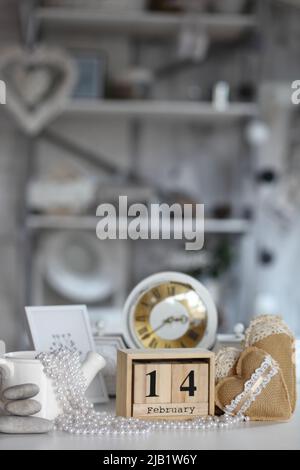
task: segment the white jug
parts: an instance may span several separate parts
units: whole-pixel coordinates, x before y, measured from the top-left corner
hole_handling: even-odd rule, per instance
[[[39,359],[36,359],[38,353],[34,351],[28,351],[26,352],[15,352],[6,354],[0,357],[0,371],[2,375],[2,390],[13,386],[32,383],[38,385],[40,390],[39,394],[33,398],[40,402],[42,406],[40,413],[35,416],[53,420],[62,412],[56,398],[56,395],[52,385],[52,381],[46,375],[42,364]],[[104,368],[106,364],[104,358],[95,352],[89,352],[85,360],[82,365],[82,372],[86,380],[87,386],[89,386],[99,371]]]

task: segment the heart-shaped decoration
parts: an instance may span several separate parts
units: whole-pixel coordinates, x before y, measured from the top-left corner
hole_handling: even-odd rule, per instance
[[[290,401],[287,388],[280,369],[278,365],[271,356],[264,351],[254,347],[250,347],[243,351],[237,363],[235,376],[225,378],[219,382],[216,388],[216,405],[225,412],[233,415],[242,414],[251,418],[251,420],[268,421],[285,421],[291,418],[292,413]]]
[[[263,350],[269,354],[276,360],[280,367],[287,387],[290,399],[292,410],[294,413],[296,406],[297,393],[296,386],[296,354],[295,337],[281,317],[273,315],[261,315],[252,320],[248,328],[245,333],[245,347],[255,346],[256,347]]]
[[[6,108],[10,111],[22,129],[27,133],[31,135],[37,134],[51,122],[56,117],[63,111],[72,93],[76,80],[77,75],[75,67],[71,59],[63,51],[43,47],[39,47],[33,51],[28,51],[18,48],[9,49],[1,55],[0,64],[0,77],[6,82],[7,102]]]

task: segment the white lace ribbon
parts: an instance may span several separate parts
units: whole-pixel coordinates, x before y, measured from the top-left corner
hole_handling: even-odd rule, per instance
[[[268,315],[262,315],[253,319],[245,333],[245,347],[248,347],[254,345],[259,342],[272,335],[281,334],[285,334],[294,340],[294,336],[293,334],[287,325],[280,316]]]
[[[243,392],[235,397],[230,404],[226,406],[224,411],[228,414],[233,415],[243,415],[249,408],[252,404],[267,386],[275,375],[279,372],[279,367],[270,355],[267,355],[261,364],[259,368],[256,369],[249,380],[245,383]]]

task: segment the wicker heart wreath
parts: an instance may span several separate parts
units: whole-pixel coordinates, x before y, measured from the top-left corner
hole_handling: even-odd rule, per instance
[[[25,133],[32,135],[39,133],[45,126],[64,110],[66,104],[72,92],[76,79],[77,74],[73,64],[69,57],[63,51],[42,47],[40,47],[32,51],[24,50],[20,48],[11,48],[5,51],[1,54],[0,65],[0,78],[5,81],[7,98],[6,108],[14,117],[16,121]]]

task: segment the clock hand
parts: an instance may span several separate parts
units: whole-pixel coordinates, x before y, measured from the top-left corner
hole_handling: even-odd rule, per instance
[[[171,316],[164,320],[160,326],[159,326],[151,332],[144,335],[142,339],[144,340],[149,338],[150,337],[156,332],[160,330],[161,328],[167,324],[171,324],[175,322],[178,322],[185,323],[188,321],[188,317],[187,317],[184,315],[180,316],[182,317],[175,317]]]
[[[148,333],[145,335],[144,335],[142,339],[144,340],[147,339],[153,335],[151,334],[153,334],[158,331],[166,324],[170,322],[170,318],[173,318],[171,317],[170,317],[166,319],[165,319],[161,325],[156,328],[157,329],[152,330],[152,332]]]
[[[174,318],[174,322],[181,322],[183,324],[187,323],[189,320],[189,318],[185,315],[180,316],[182,317]]]

